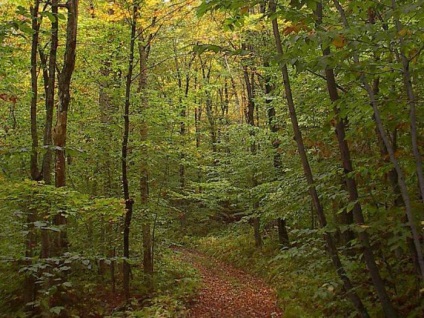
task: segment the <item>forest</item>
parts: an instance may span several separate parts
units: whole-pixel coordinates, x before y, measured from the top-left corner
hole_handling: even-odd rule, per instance
[[[424,317],[424,170],[424,0],[0,0],[0,317],[243,317]]]

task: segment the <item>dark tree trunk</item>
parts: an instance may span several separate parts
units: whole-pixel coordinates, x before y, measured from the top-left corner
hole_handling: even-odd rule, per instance
[[[278,126],[276,122],[276,112],[275,108],[272,104],[272,100],[270,97],[274,89],[269,75],[265,75],[265,89],[267,110],[268,122],[269,128],[272,133],[276,134],[278,131]],[[286,247],[290,246],[290,243],[288,233],[286,226],[286,220],[283,218],[277,218],[278,229],[279,245]],[[272,145],[275,151],[274,156],[273,165],[277,176],[282,174],[282,161],[280,153],[277,151],[279,150],[280,140],[273,135],[272,138],[277,138],[272,141]],[[269,68],[269,62],[265,60],[264,65],[265,68]],[[262,13],[265,13],[265,7],[261,8]]]
[[[197,106],[195,107],[194,114],[195,136],[196,150],[199,154],[200,151],[201,139],[201,129],[202,111],[202,107],[203,106],[199,105]],[[201,165],[199,162],[199,167],[197,170],[197,181],[199,185],[198,188],[198,193],[202,193],[202,187],[200,184],[202,181],[202,172]],[[198,86],[198,80],[197,76],[195,76],[194,81],[194,90],[197,90]],[[197,102],[195,98],[195,104],[197,105]],[[197,70],[196,69],[195,74],[197,74]]]
[[[246,123],[252,127],[250,132],[250,136],[254,136],[255,134],[253,127],[255,127],[254,112],[255,114],[255,102],[254,100],[255,96],[253,76],[252,78],[246,65],[243,68],[244,81],[245,81],[247,97],[247,108],[245,112],[246,116]],[[254,236],[255,240],[255,246],[258,248],[262,247],[263,245],[262,237],[260,227],[260,217],[256,215],[253,219]],[[250,151],[254,156],[257,152],[257,146],[255,140],[250,147]],[[259,202],[255,199],[253,205],[254,213],[257,213],[259,206]],[[252,179],[252,187],[256,187],[258,184],[256,177],[253,172]],[[245,49],[248,47],[243,44],[243,48]]]
[[[390,159],[398,175],[398,183],[402,196],[403,201],[405,205],[406,213],[414,244],[419,266],[420,278],[424,279],[424,263],[423,256],[419,239],[419,235],[416,227],[410,199],[405,180],[404,174],[396,157],[392,146],[383,125],[378,106],[375,94],[373,89],[362,73],[361,77],[361,81],[368,94],[372,108],[374,112],[374,116],[380,135],[389,154]],[[334,3],[340,15],[345,27],[348,28],[349,24],[342,6],[337,0],[333,0]],[[359,58],[357,54],[353,55],[355,63],[360,63]]]
[[[344,179],[349,196],[349,201],[354,204],[352,212],[355,223],[360,226],[364,225],[365,223],[361,205],[359,202],[359,198],[356,181],[352,176],[353,166],[350,155],[350,150],[346,138],[345,129],[346,131],[346,118],[340,118],[340,111],[335,104],[334,109],[336,120],[336,135],[340,152],[344,175]],[[384,312],[387,317],[397,317],[397,314],[387,293],[384,282],[381,277],[370,242],[369,235],[366,231],[359,231],[357,235],[362,246],[362,250],[367,267],[381,303]],[[329,96],[331,101],[334,103],[339,100],[336,81],[333,69],[326,67],[325,72]],[[318,26],[322,24],[323,14],[323,10],[322,3],[318,3],[316,13]],[[323,47],[323,56],[330,56],[331,54],[329,47]],[[353,223],[351,216],[349,214],[345,215],[350,225]],[[352,213],[347,211],[347,213]]]
[[[182,143],[182,149],[184,149],[185,145],[186,125],[187,111],[185,103],[187,99],[189,93],[190,85],[190,72],[191,66],[196,56],[193,53],[192,57],[188,63],[185,78],[184,89],[183,88],[183,77],[181,73],[180,64],[178,59],[177,48],[174,41],[174,57],[177,75],[177,79],[180,97],[179,95],[180,117],[181,117],[180,126],[180,134],[182,138],[181,145]],[[186,156],[185,151],[181,150],[180,156],[179,171],[179,179],[181,192],[185,189],[186,183],[186,170],[184,162]]]
[[[31,103],[31,126],[32,148],[30,166],[31,180],[40,180],[40,172],[38,168],[38,144],[37,121],[38,78],[37,75],[37,54],[39,38],[39,32],[40,24],[38,20],[39,14],[40,0],[35,0],[33,6],[31,5],[30,9],[32,21],[32,32],[33,30],[31,49],[31,88],[32,92]],[[37,209],[33,208],[29,208],[27,218],[27,229],[28,233],[26,237],[26,247],[25,256],[27,259],[26,266],[30,266],[33,262],[32,259],[34,256],[34,249],[37,244],[37,238],[34,224],[37,219]],[[26,274],[25,281],[25,289],[24,300],[25,304],[31,304],[33,305],[26,305],[26,310],[29,315],[36,315],[36,310],[33,304],[35,300],[37,291],[36,278],[31,272]]]
[[[75,67],[76,53],[77,28],[78,16],[78,0],[68,0],[67,4],[68,14],[68,18],[66,32],[66,39],[64,60],[62,69],[58,77],[58,98],[57,121],[53,131],[53,141],[56,148],[55,181],[55,187],[66,187],[66,164],[65,151],[67,135],[67,117],[70,101],[70,86],[73,72]],[[60,255],[63,251],[67,249],[68,244],[66,230],[62,228],[59,233],[55,238],[52,252],[56,255]],[[67,223],[65,215],[61,212],[54,216],[53,223],[57,226],[63,227]]]
[[[289,238],[286,226],[286,222],[285,219],[281,218],[278,218],[277,220],[278,228],[278,232],[279,242],[280,246],[288,247],[290,244]]]
[[[205,104],[206,116],[208,120],[210,133],[212,151],[215,153],[217,152],[217,139],[216,120],[214,115],[213,106],[213,102],[211,94],[208,87],[205,92],[205,99],[206,97]],[[210,64],[207,68],[206,61],[200,60],[202,70],[202,74],[203,84],[210,84],[210,77],[212,65]]]
[[[48,62],[48,67],[46,57],[44,57],[46,68],[44,72],[44,80],[46,99],[45,103],[46,113],[45,126],[43,140],[45,151],[43,158],[43,164],[42,168],[43,174],[43,179],[46,184],[51,184],[53,154],[52,145],[53,115],[55,100],[56,72],[57,62],[58,34],[59,23],[58,22],[58,0],[52,0],[52,14],[55,18],[51,23],[51,41]],[[43,54],[40,49],[40,55],[43,59]]]
[[[286,64],[282,64],[281,69],[284,85],[289,112],[298,149],[304,172],[309,188],[310,195],[321,226],[323,229],[327,224],[326,217],[317,192],[311,168],[306,153],[302,135],[298,122],[293,98],[287,66]],[[348,297],[361,317],[370,317],[361,300],[355,290],[342,264],[335,244],[333,239],[329,233],[325,233],[324,238],[326,242],[328,250],[337,273],[342,281],[343,285]],[[277,52],[280,57],[284,55],[277,18],[275,16],[272,20],[273,32],[275,40]],[[270,0],[270,8],[271,14],[275,14],[276,10],[276,4],[275,0]]]
[[[32,31],[33,31],[31,47],[31,90],[32,94],[31,99],[31,105],[30,109],[31,117],[31,130],[32,146],[30,166],[31,178],[34,180],[40,180],[40,173],[38,167],[38,150],[39,142],[38,144],[37,121],[37,110],[38,88],[37,63],[37,56],[39,37],[39,33],[40,23],[38,22],[39,14],[39,0],[35,0],[34,5],[30,7],[32,22]]]
[[[138,6],[134,4],[131,25],[130,50],[128,69],[126,80],[124,114],[124,129],[122,145],[122,157],[121,161],[122,175],[123,192],[125,203],[126,211],[124,223],[123,244],[124,242],[123,251],[124,260],[123,263],[123,286],[125,297],[127,301],[130,299],[130,275],[131,267],[128,261],[130,257],[130,249],[129,251],[130,244],[129,240],[131,220],[132,218],[134,201],[130,197],[128,177],[128,165],[127,161],[128,155],[128,147],[130,122],[129,115],[132,80],[134,65],[134,55],[136,31],[136,22],[138,14]]]
[[[153,284],[154,262],[154,243],[152,235],[152,227],[150,217],[148,213],[150,196],[149,189],[149,174],[150,174],[148,161],[149,156],[147,144],[149,137],[149,126],[144,116],[143,117],[140,130],[140,138],[142,143],[140,161],[140,202],[143,213],[142,217],[143,221],[142,227],[143,247],[143,269],[145,276],[147,288],[149,292],[152,292],[154,288]],[[151,42],[155,34],[151,33],[147,36],[143,36],[143,30],[140,30],[139,45],[139,61],[140,71],[138,91],[141,95],[141,114],[145,113],[149,107],[149,103],[147,95],[147,83],[148,81],[147,64],[151,47]],[[156,18],[153,18],[152,23],[152,27],[155,24]]]
[[[35,0],[33,5],[30,8],[32,23],[32,31],[33,31],[31,47],[31,93],[32,91],[30,111],[31,117],[31,130],[32,146],[30,166],[30,172],[32,180],[40,180],[40,173],[38,167],[38,145],[37,122],[37,110],[38,88],[37,65],[37,56],[39,37],[39,32],[40,24],[38,20],[39,14],[40,0]],[[27,266],[31,265],[34,254],[33,250],[36,245],[36,236],[34,222],[36,222],[37,214],[37,210],[33,208],[28,209],[27,222],[27,229],[28,233],[26,237],[26,247],[25,256],[27,259]],[[34,302],[36,294],[36,279],[34,275],[30,273],[27,273],[25,279],[25,291],[24,300],[26,304]],[[25,309],[30,313],[34,313],[34,306],[32,304]]]
[[[402,75],[407,98],[410,109],[410,125],[412,149],[415,160],[420,196],[421,201],[424,202],[424,175],[423,170],[422,155],[420,154],[418,141],[417,118],[417,111],[416,111],[418,100],[413,88],[411,71],[410,70],[410,59],[405,54],[405,41],[403,36],[399,36],[399,41],[400,47],[399,51],[400,61],[402,64]],[[398,16],[395,16],[394,21],[397,32],[401,34],[403,26]],[[392,9],[395,13],[397,9],[397,0],[391,0],[392,5]]]

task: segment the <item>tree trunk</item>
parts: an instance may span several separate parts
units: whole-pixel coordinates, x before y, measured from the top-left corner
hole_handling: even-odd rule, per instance
[[[201,129],[202,111],[202,107],[203,106],[199,105],[195,107],[194,114],[195,136],[196,151],[200,154],[201,136]],[[199,167],[197,170],[197,181],[199,185],[198,189],[198,193],[202,193],[202,187],[200,184],[202,181],[202,173],[201,164],[199,161],[198,165]],[[198,80],[197,76],[195,76],[194,81],[194,90],[197,90],[198,84]],[[197,104],[195,99],[194,104],[198,105]],[[197,72],[196,70],[195,75]]]
[[[53,142],[56,148],[55,179],[55,187],[66,187],[66,164],[65,151],[67,135],[67,117],[70,101],[70,85],[73,72],[75,67],[76,53],[77,21],[78,22],[78,0],[68,0],[67,4],[68,14],[68,18],[66,32],[66,39],[64,60],[62,69],[58,77],[58,99],[57,121],[52,133],[53,135]],[[55,225],[61,227],[59,234],[55,238],[53,248],[54,255],[60,255],[68,246],[66,230],[63,228],[67,223],[66,218],[62,211],[54,216],[53,223]]]
[[[52,14],[55,18],[51,23],[51,41],[48,62],[48,69],[46,64],[46,68],[44,80],[46,99],[45,103],[46,113],[45,126],[43,140],[45,151],[43,158],[43,164],[42,168],[43,174],[43,179],[46,184],[51,184],[53,153],[52,147],[53,115],[55,101],[56,71],[57,63],[58,33],[59,24],[58,21],[58,0],[52,0]],[[40,51],[40,56],[43,56],[41,49]],[[46,61],[45,56],[44,59]]]
[[[243,71],[244,79],[246,87],[247,101],[247,107],[245,111],[246,119],[246,123],[252,127],[251,131],[249,132],[250,136],[256,135],[253,129],[255,126],[254,114],[255,110],[255,103],[254,99],[255,97],[253,77],[250,77],[249,71],[247,66],[243,66]],[[255,245],[258,249],[263,246],[263,243],[260,228],[260,217],[256,215],[253,219],[254,236],[255,240]],[[257,154],[257,146],[254,140],[250,147],[250,151],[253,156]],[[256,214],[259,208],[259,203],[255,198],[253,204],[254,213]],[[254,188],[258,185],[256,177],[253,171],[252,180],[252,188]],[[242,48],[247,50],[247,46],[243,44]]]
[[[352,176],[353,171],[354,171],[350,155],[350,150],[347,142],[345,132],[346,128],[346,118],[340,118],[340,111],[335,104],[334,109],[336,120],[336,133],[343,169],[345,182],[349,196],[349,201],[354,204],[353,209],[353,217],[356,224],[360,226],[364,225],[365,223],[361,205],[359,202],[359,198],[356,181]],[[387,317],[397,317],[397,314],[387,293],[384,282],[381,277],[370,242],[369,235],[366,231],[359,231],[357,235],[362,246],[362,250],[365,261],[382,306],[384,312]],[[335,76],[332,68],[326,67],[325,72],[329,96],[331,101],[334,103],[339,100]],[[318,3],[316,13],[318,26],[322,24],[323,14],[323,10],[322,3]],[[329,47],[323,47],[323,56],[331,56]],[[348,221],[351,222],[353,220],[349,217]]]
[[[289,247],[290,245],[290,243],[288,233],[286,226],[286,220],[282,218],[278,218],[277,220],[278,228],[278,233],[279,243],[281,247]]]
[[[309,188],[309,192],[322,229],[327,225],[326,217],[317,192],[311,168],[306,153],[302,135],[298,122],[293,98],[287,66],[285,63],[280,66],[281,69],[289,112],[298,149],[304,172]],[[355,290],[340,260],[337,249],[332,237],[329,233],[325,233],[324,238],[326,242],[328,250],[337,273],[342,281],[343,285],[348,297],[361,317],[370,317],[361,300]],[[282,57],[284,53],[281,41],[279,28],[277,19],[275,16],[272,20],[273,31],[277,52],[280,58]],[[276,4],[275,0],[270,0],[270,8],[271,14],[275,14],[276,10]]]
[[[391,162],[393,164],[398,176],[398,182],[399,186],[405,206],[406,213],[414,244],[419,266],[420,274],[420,278],[424,280],[424,263],[420,240],[419,239],[419,235],[416,227],[410,199],[405,180],[404,174],[397,159],[393,148],[388,137],[382,122],[376,98],[373,89],[366,79],[363,73],[360,77],[361,81],[367,92],[374,112],[374,116],[380,135],[389,154]],[[348,28],[349,24],[343,8],[337,0],[333,0],[334,3],[340,15],[345,27]],[[354,53],[354,61],[359,64],[359,56]]]
[[[424,179],[422,157],[419,150],[418,140],[417,121],[417,113],[416,115],[417,102],[418,100],[416,96],[413,88],[412,79],[410,68],[410,62],[408,58],[405,54],[404,47],[404,36],[399,36],[399,40],[400,46],[399,53],[402,65],[402,75],[408,102],[410,109],[410,121],[411,139],[413,154],[415,158],[416,168],[416,172],[417,174],[421,201],[424,202]],[[395,15],[394,21],[397,32],[400,35],[402,30],[402,26],[401,22],[397,16]],[[392,10],[396,12],[397,6],[396,0],[391,0],[392,6]]]
[[[130,298],[130,275],[131,267],[128,261],[130,256],[129,248],[130,246],[129,238],[131,221],[133,212],[133,207],[134,201],[130,198],[128,176],[128,167],[127,163],[128,153],[129,129],[130,122],[129,115],[132,80],[134,65],[135,35],[136,37],[136,22],[138,15],[138,6],[134,3],[133,8],[131,26],[130,49],[128,71],[126,79],[124,114],[124,129],[122,145],[122,157],[121,161],[122,175],[123,192],[125,203],[126,211],[124,224],[123,243],[123,254],[124,258],[123,265],[123,287],[126,300],[128,302]]]
[[[208,87],[205,91],[206,98],[205,105],[206,114],[209,124],[211,143],[212,150],[215,154],[217,151],[217,141],[216,120],[213,111],[213,102],[211,94]],[[211,64],[206,70],[206,62],[200,60],[202,69],[202,76],[204,85],[210,84]]]
[[[40,174],[38,167],[38,145],[37,122],[37,110],[38,88],[37,65],[37,52],[38,48],[40,23],[38,22],[40,1],[39,0],[35,0],[33,5],[30,6],[31,17],[32,21],[32,32],[33,30],[31,48],[31,92],[32,92],[30,109],[31,119],[31,130],[32,146],[30,166],[31,180],[39,180]],[[34,222],[36,222],[37,214],[37,210],[34,208],[29,208],[27,218],[27,229],[25,255],[27,259],[26,266],[30,266],[32,263],[33,251],[36,244],[36,236]],[[35,300],[37,289],[35,284],[36,280],[35,276],[31,272],[26,274],[25,281],[25,289],[24,300],[25,304],[33,303]],[[26,310],[30,315],[35,313],[35,307],[32,305],[26,305]]]
[[[38,150],[39,142],[38,144],[37,121],[37,110],[38,88],[37,63],[37,56],[39,37],[39,33],[40,23],[38,22],[39,14],[39,0],[35,0],[33,6],[31,5],[30,9],[32,21],[32,31],[33,31],[31,47],[31,93],[32,91],[30,112],[31,116],[31,130],[32,146],[30,166],[31,178],[34,180],[40,180],[40,173],[38,167]]]
[[[142,116],[142,119],[140,131],[140,138],[142,143],[140,161],[140,202],[143,213],[142,217],[143,221],[142,227],[143,245],[143,267],[147,288],[149,292],[153,291],[153,276],[154,268],[153,251],[154,243],[152,239],[151,225],[151,221],[149,218],[149,202],[150,198],[149,187],[149,156],[147,144],[149,137],[149,126],[144,116]],[[147,39],[147,43],[143,43],[143,37],[139,37],[139,61],[140,71],[138,91],[141,95],[141,114],[146,113],[149,107],[149,103],[147,95],[147,65],[150,49],[150,45],[152,34],[150,34]],[[152,24],[154,24],[155,19],[154,17]]]
[[[267,106],[268,123],[270,131],[275,134],[278,132],[278,126],[276,122],[276,112],[275,108],[272,104],[272,100],[269,95],[273,92],[273,87],[270,76],[266,74],[265,79],[265,91],[266,97],[265,101]],[[278,229],[278,233],[279,241],[280,246],[285,247],[290,246],[290,243],[288,233],[286,226],[286,220],[283,218],[277,218]],[[281,156],[278,152],[280,141],[277,137],[276,139],[272,141],[272,145],[275,151],[274,155],[273,166],[275,170],[276,175],[278,176],[282,174],[282,161]],[[269,68],[269,62],[265,60],[264,65],[265,68]],[[265,5],[261,9],[262,13],[265,13]],[[274,136],[271,137],[274,138]]]

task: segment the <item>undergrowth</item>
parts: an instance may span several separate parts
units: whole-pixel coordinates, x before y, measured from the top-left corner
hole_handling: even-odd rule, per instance
[[[200,286],[200,278],[197,271],[188,264],[179,258],[176,254],[170,250],[165,252],[158,260],[157,267],[161,269],[155,274],[155,291],[149,298],[140,300],[135,298],[130,306],[126,307],[124,311],[115,313],[110,317],[126,317],[130,318],[141,317],[152,318],[156,317],[165,318],[173,318],[186,317],[188,311],[187,305],[196,294]],[[142,281],[134,283],[133,289],[140,291],[144,288]]]
[[[163,318],[172,317],[186,317],[187,311],[186,304],[190,303],[200,285],[200,279],[196,270],[178,257],[172,250],[164,249],[157,258],[156,265],[159,270],[154,274],[154,292],[148,292],[143,279],[142,268],[134,264],[132,268],[132,286],[131,290],[132,298],[127,305],[121,291],[121,276],[117,274],[116,291],[112,291],[110,279],[105,275],[102,279],[95,275],[95,266],[85,269],[79,268],[78,272],[68,277],[67,287],[62,294],[66,302],[66,307],[51,307],[52,290],[39,290],[38,306],[39,310],[35,317],[64,317],[65,313],[67,317],[144,317],[148,318],[159,317]],[[5,279],[7,275],[1,275],[0,286],[3,293],[8,288],[7,297],[0,297],[0,317],[27,317],[20,299],[22,282],[16,277],[9,281]],[[7,269],[8,273],[13,273],[12,269]],[[2,269],[6,264],[0,263]]]
[[[279,250],[277,239],[271,232],[264,242],[264,246],[260,249],[255,248],[251,228],[247,226],[242,228],[238,225],[230,228],[219,235],[210,235],[196,240],[197,248],[207,254],[245,270],[264,279],[268,283],[276,289],[279,305],[283,310],[285,318],[296,317],[349,317],[353,310],[343,297],[341,284],[335,275],[324,252],[323,243],[316,235],[311,237],[311,231],[294,231],[290,233],[294,240],[290,249]],[[298,244],[296,240],[302,240],[302,244]]]

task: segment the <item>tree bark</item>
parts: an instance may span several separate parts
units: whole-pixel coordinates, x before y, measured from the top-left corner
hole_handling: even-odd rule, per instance
[[[413,88],[412,79],[410,68],[410,62],[404,52],[404,37],[400,35],[399,40],[400,46],[399,53],[402,65],[402,75],[406,93],[408,102],[410,109],[410,123],[411,139],[413,154],[415,158],[416,167],[416,171],[418,179],[419,189],[422,203],[424,201],[424,179],[422,157],[419,150],[418,140],[417,121],[417,116],[416,112],[417,104],[417,98]],[[402,28],[402,24],[398,17],[395,14],[394,21],[397,33],[401,35]],[[394,12],[397,8],[397,4],[396,0],[391,0],[392,5],[392,9]]]
[[[255,126],[254,116],[255,108],[255,100],[254,102],[255,95],[253,77],[249,76],[250,75],[247,66],[243,66],[243,71],[244,79],[246,87],[247,99],[247,108],[245,112],[246,116],[246,123],[252,127],[251,131],[249,132],[250,136],[255,136],[255,133],[253,129]],[[260,217],[256,215],[253,219],[254,236],[255,240],[255,245],[258,249],[263,246],[263,243],[260,228]],[[257,146],[255,141],[253,141],[250,147],[250,151],[253,156],[257,154]],[[255,174],[253,171],[252,180],[252,188],[255,188],[258,184]],[[259,203],[255,198],[253,204],[254,213],[256,214],[259,208]],[[243,49],[247,49],[247,45],[242,45]]]
[[[132,80],[134,65],[134,55],[136,31],[136,22],[138,14],[138,5],[134,3],[131,24],[130,49],[128,67],[128,71],[126,79],[124,114],[124,129],[121,154],[122,156],[121,162],[122,176],[123,192],[126,210],[124,223],[123,244],[123,254],[124,258],[123,265],[123,286],[125,297],[128,303],[130,296],[130,275],[131,267],[129,262],[130,254],[130,243],[129,239],[131,222],[133,211],[133,207],[134,201],[130,197],[128,177],[128,165],[127,161],[128,155],[129,129],[130,122],[129,115]]]
[[[39,37],[40,24],[38,21],[39,18],[40,0],[34,0],[34,4],[30,6],[31,18],[31,26],[33,31],[31,45],[31,112],[31,137],[32,141],[30,166],[31,178],[33,180],[40,180],[40,173],[38,169],[38,144],[37,121],[37,110],[38,88],[37,65],[37,56]],[[33,263],[32,258],[34,255],[34,248],[37,244],[34,223],[37,219],[37,209],[33,208],[28,209],[27,222],[27,229],[28,233],[26,236],[25,257],[27,258],[27,267]],[[25,304],[32,303],[35,299],[37,291],[35,282],[36,280],[34,275],[31,272],[26,274],[25,281],[25,289],[24,300]],[[34,313],[35,306],[32,305],[27,308],[28,312]]]
[[[58,98],[57,121],[52,133],[53,135],[53,140],[56,150],[55,177],[55,187],[66,187],[66,164],[65,151],[67,135],[67,117],[70,101],[70,86],[73,72],[75,67],[76,53],[76,48],[78,17],[78,4],[79,0],[68,0],[66,5],[68,10],[67,19],[65,52],[62,69],[58,76]],[[56,236],[53,254],[60,255],[63,250],[67,249],[68,244],[66,230],[63,228],[67,222],[63,211],[55,215],[53,221],[54,225],[61,227],[60,233]]]
[[[149,202],[150,198],[149,187],[149,156],[147,144],[149,137],[149,124],[143,115],[140,130],[140,138],[142,143],[140,161],[140,202],[143,213],[142,217],[143,257],[143,269],[145,276],[145,281],[149,292],[153,292],[154,254],[153,256],[154,245],[151,228],[151,221],[149,218]],[[148,82],[147,65],[153,34],[151,33],[146,37],[146,41],[144,42],[143,32],[141,30],[138,44],[139,52],[139,63],[140,71],[138,93],[141,94],[141,102],[140,109],[142,114],[148,110],[149,106],[149,101],[147,95],[147,84]],[[155,25],[155,18],[153,18],[152,25]]]
[[[53,154],[52,143],[53,119],[53,115],[55,100],[57,56],[58,40],[58,30],[59,26],[58,17],[58,0],[52,0],[52,14],[55,18],[51,23],[51,41],[48,62],[48,67],[46,57],[44,57],[46,69],[45,71],[44,80],[46,99],[45,103],[46,113],[45,126],[43,140],[45,151],[43,158],[42,170],[43,172],[43,179],[46,184],[51,184]],[[40,55],[42,59],[44,54],[40,49]]]
[[[215,153],[217,152],[217,140],[216,121],[213,110],[213,102],[211,94],[208,87],[205,90],[206,99],[205,102],[206,117],[208,118],[210,134],[212,151]],[[207,69],[206,67],[206,61],[200,60],[202,71],[203,85],[210,84],[211,64]]]
[[[303,169],[309,188],[309,192],[320,223],[320,227],[325,227],[327,223],[326,217],[317,192],[312,172],[306,152],[301,131],[298,122],[290,82],[288,70],[286,64],[281,64],[281,69],[286,97],[296,142]],[[329,233],[325,233],[324,237],[328,250],[337,273],[342,281],[343,285],[348,297],[361,317],[369,317],[369,314],[355,290],[340,260],[336,246],[333,239]],[[273,32],[276,45],[276,49],[279,57],[281,59],[284,53],[281,41],[280,33],[277,18],[273,16],[272,21]],[[276,4],[275,0],[270,0],[270,13],[275,15],[276,9]]]
[[[352,176],[354,170],[350,154],[350,150],[346,138],[346,118],[340,118],[340,111],[336,105],[334,105],[334,111],[336,119],[336,134],[342,163],[345,182],[349,196],[349,201],[354,204],[352,213],[355,223],[360,226],[365,224],[362,208],[360,203],[356,181]],[[384,312],[387,317],[398,317],[397,313],[392,304],[386,290],[384,282],[381,277],[370,242],[369,235],[365,230],[356,233],[362,246],[362,250],[367,267],[376,290]],[[331,101],[334,103],[339,100],[335,76],[332,68],[326,67],[325,72],[328,92]],[[323,18],[323,7],[321,2],[317,4],[316,16],[317,18],[317,25],[321,25]],[[324,57],[332,55],[329,47],[322,47]],[[354,220],[348,218],[350,222]]]
[[[179,172],[179,176],[180,190],[183,191],[186,185],[186,168],[184,162],[186,155],[184,149],[185,145],[186,125],[187,111],[185,103],[187,99],[189,93],[190,85],[190,72],[192,64],[196,56],[194,53],[188,63],[185,78],[184,88],[183,85],[183,78],[178,57],[176,44],[174,41],[174,58],[177,75],[177,79],[179,91],[179,95],[180,117],[181,118],[180,125],[180,132],[182,148],[180,155]]]
[[[39,39],[39,33],[40,23],[38,22],[40,1],[39,0],[35,0],[33,7],[32,4],[30,8],[32,23],[32,27],[33,35],[32,33],[31,54],[31,93],[32,91],[30,111],[31,117],[31,130],[32,146],[30,166],[31,178],[34,180],[40,180],[40,173],[38,167],[38,150],[39,142],[38,144],[37,121],[37,110],[38,88],[37,63],[37,55]]]
[[[38,22],[40,1],[38,0],[34,0],[34,4],[30,6],[32,31],[33,31],[31,47],[31,89],[32,93],[31,100],[31,128],[32,148],[30,166],[31,180],[40,180],[40,172],[38,168],[38,145],[37,122],[37,110],[38,88],[37,65],[37,57],[40,23]],[[37,209],[33,208],[29,208],[27,218],[27,229],[25,255],[27,259],[27,266],[29,266],[33,263],[34,249],[37,243],[35,238],[37,238],[34,224],[37,218]],[[26,274],[25,281],[25,289],[24,300],[25,304],[31,304],[35,301],[37,292],[36,283],[36,277],[30,272]],[[31,315],[35,314],[35,305],[26,305],[26,311]]]
[[[270,76],[266,75],[265,78],[265,91],[266,97],[265,101],[267,106],[268,123],[270,131],[275,134],[278,132],[278,126],[276,122],[276,112],[275,108],[272,104],[272,100],[269,95],[273,92],[273,87],[271,81]],[[277,218],[279,243],[281,247],[286,247],[290,246],[290,242],[286,225],[286,219],[279,217],[281,218]],[[272,140],[272,145],[275,151],[274,155],[273,166],[277,175],[277,176],[282,174],[282,163],[281,156],[278,152],[280,141],[277,137],[276,139]],[[264,65],[265,68],[269,68],[269,62],[265,60]],[[262,13],[265,13],[265,7],[261,8]],[[273,135],[272,138],[276,138]]]
[[[424,280],[424,263],[420,240],[419,239],[419,235],[416,227],[409,194],[406,186],[405,177],[394,151],[393,147],[385,130],[381,117],[376,97],[373,89],[366,79],[364,74],[360,74],[360,79],[364,87],[368,94],[373,111],[375,120],[382,139],[390,157],[390,159],[397,173],[399,187],[401,192],[403,201],[405,205],[406,213],[414,244],[419,267],[421,280]],[[336,0],[332,0],[338,10],[345,27],[350,27],[344,10],[340,3]],[[356,54],[353,56],[355,63],[359,63],[359,56]]]

